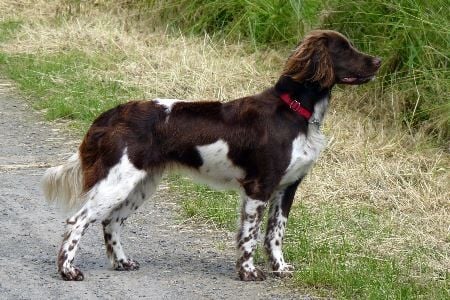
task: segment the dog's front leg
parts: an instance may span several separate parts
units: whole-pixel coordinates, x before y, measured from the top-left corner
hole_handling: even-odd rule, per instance
[[[266,252],[268,256],[270,265],[275,275],[282,277],[291,276],[294,268],[291,265],[286,263],[283,256],[282,246],[287,220],[297,187],[301,181],[300,179],[287,187],[274,193],[274,194],[271,200],[270,207],[269,216],[264,244]]]
[[[242,197],[241,222],[241,226],[237,237],[238,255],[238,259],[236,267],[238,273],[241,280],[246,281],[260,281],[265,279],[264,273],[259,269],[254,266],[253,257],[257,244],[261,221],[267,202],[250,198],[244,194]]]

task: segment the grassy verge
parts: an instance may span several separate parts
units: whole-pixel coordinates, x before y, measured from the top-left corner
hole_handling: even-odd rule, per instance
[[[292,283],[306,289],[314,295],[327,295],[339,298],[387,299],[445,299],[449,297],[450,237],[448,232],[450,216],[448,177],[449,153],[429,146],[428,139],[409,134],[393,124],[375,119],[347,107],[349,102],[377,101],[378,94],[362,95],[351,89],[337,89],[334,94],[333,106],[328,115],[324,130],[330,138],[329,146],[312,173],[302,184],[288,224],[285,252],[288,259],[298,267]],[[271,84],[288,51],[247,51],[245,46],[214,42],[208,37],[168,36],[159,32],[147,31],[146,24],[129,17],[127,10],[112,13],[93,6],[66,13],[66,1],[38,2],[20,6],[0,7],[0,63],[0,71],[14,80],[35,108],[45,110],[49,120],[65,118],[82,132],[98,113],[127,99],[158,96],[196,99],[211,98],[228,99],[254,93]],[[183,199],[180,203],[186,217],[194,217],[228,230],[235,230],[238,200],[234,193],[213,192],[203,186],[193,184],[180,177],[171,177],[171,186]],[[53,17],[54,11],[64,12]]]
[[[295,284],[308,290],[314,289],[317,295],[347,299],[359,298],[364,299],[447,299],[449,295],[450,277],[448,272],[437,274],[437,278],[426,278],[434,272],[421,260],[425,250],[419,248],[403,257],[401,261],[376,254],[365,247],[366,240],[376,234],[379,240],[389,237],[394,228],[384,225],[382,219],[388,216],[376,212],[369,206],[361,206],[356,210],[338,210],[332,205],[324,205],[318,213],[301,203],[297,203],[289,219],[284,247],[285,258],[296,266],[293,280]],[[200,221],[212,223],[217,227],[228,230],[235,230],[240,203],[236,193],[212,191],[205,186],[195,184],[185,178],[177,176],[171,178],[173,191],[182,197],[181,203],[186,217],[195,218]],[[264,263],[262,250],[259,249],[256,258],[259,263]],[[323,239],[316,239],[324,233],[331,233]],[[426,255],[438,255],[440,254],[427,252]],[[337,227],[340,232],[336,232]]]
[[[33,98],[33,107],[45,111],[48,120],[64,119],[76,121],[73,125],[80,126],[83,131],[87,128],[94,118],[104,111],[133,97],[140,95],[136,89],[126,88],[117,81],[105,80],[101,78],[92,78],[89,73],[90,69],[108,68],[109,59],[99,55],[94,57],[90,57],[83,53],[75,51],[71,51],[63,53],[34,55],[30,54],[9,55],[5,54],[0,55],[0,63],[2,72],[17,83],[19,88],[27,95]]]
[[[113,67],[112,62],[120,61],[120,56],[112,53],[106,55],[85,53],[76,49],[69,49],[65,51],[50,53],[22,53],[0,52],[0,71],[15,81],[21,91],[32,99],[32,104],[35,109],[45,110],[47,119],[51,120],[64,119],[75,121],[71,124],[85,131],[94,118],[104,111],[133,97],[143,96],[136,88],[126,87],[120,83],[120,77],[113,80],[101,77],[100,71],[108,70]],[[13,38],[15,33],[20,32],[22,21],[14,20],[6,20],[0,23],[0,42],[5,42]]]

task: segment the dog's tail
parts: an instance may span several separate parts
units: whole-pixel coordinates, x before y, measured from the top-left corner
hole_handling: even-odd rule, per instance
[[[69,158],[65,164],[47,169],[41,181],[44,196],[49,203],[55,203],[66,210],[69,210],[77,206],[81,205],[83,201],[82,192],[83,176],[79,154],[78,152]]]

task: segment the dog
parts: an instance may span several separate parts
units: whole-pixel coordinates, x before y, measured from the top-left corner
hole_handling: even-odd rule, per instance
[[[283,277],[290,275],[294,268],[283,259],[282,244],[289,213],[297,187],[317,159],[326,142],[320,129],[329,103],[332,89],[336,84],[363,84],[373,79],[381,64],[381,59],[360,52],[340,33],[329,30],[315,30],[306,35],[287,60],[281,75],[275,85],[258,94],[223,103],[218,101],[190,102],[173,99],[157,99],[150,101],[131,101],[104,112],[91,125],[78,150],[65,164],[48,169],[43,177],[43,189],[46,199],[79,210],[67,220],[66,230],[57,259],[58,271],[64,280],[84,280],[82,272],[72,264],[81,238],[90,224],[98,220],[102,222],[107,255],[115,270],[137,270],[140,264],[125,255],[120,240],[120,229],[127,217],[155,192],[164,172],[171,170],[183,171],[197,179],[216,187],[239,190],[242,204],[237,242],[238,258],[236,268],[239,278],[244,281],[261,281],[267,276],[254,265],[253,258],[264,210],[269,206],[269,215],[264,245],[273,274]]]

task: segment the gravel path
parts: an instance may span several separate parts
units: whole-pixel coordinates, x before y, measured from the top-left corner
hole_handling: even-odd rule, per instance
[[[75,262],[85,274],[85,282],[66,282],[61,280],[56,272],[55,260],[57,251],[62,238],[65,216],[44,201],[39,188],[40,178],[47,166],[59,164],[74,151],[79,143],[54,125],[50,126],[19,97],[8,82],[0,79],[0,266],[0,299],[58,299],[62,297],[72,299],[121,299],[125,298],[166,299],[296,299],[309,297],[300,297],[287,288],[282,280],[270,278],[266,282],[246,283],[238,281],[234,271],[233,235],[184,224],[176,217],[174,199],[163,183],[157,195],[142,206],[138,212],[131,216],[123,232],[123,244],[128,255],[140,262],[141,267],[138,271],[128,272],[112,271],[106,258],[100,223],[90,227],[83,239]],[[218,250],[218,245],[225,245],[225,250]]]

